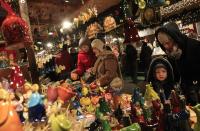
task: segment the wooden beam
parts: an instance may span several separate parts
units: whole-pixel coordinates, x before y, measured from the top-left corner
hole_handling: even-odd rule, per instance
[[[33,83],[39,84],[39,78],[37,66],[36,61],[33,45],[33,42],[28,42],[30,43],[24,43],[24,45],[27,51],[28,60],[29,64],[29,69],[31,73],[32,84]],[[29,33],[31,40],[32,41],[33,41],[32,36],[30,22],[29,18],[28,11],[27,1],[25,0],[19,0],[20,12],[22,18],[27,22],[29,29]]]

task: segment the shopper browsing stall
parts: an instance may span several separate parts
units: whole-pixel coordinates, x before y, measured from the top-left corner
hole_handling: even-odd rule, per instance
[[[99,84],[101,86],[108,86],[115,77],[120,77],[119,72],[118,66],[118,62],[116,56],[111,52],[113,51],[108,51],[104,50],[104,44],[101,40],[97,39],[95,39],[94,41],[93,39],[91,46],[92,44],[93,51],[95,54],[97,58],[97,59],[93,68],[92,69],[92,73],[95,74],[96,78],[96,84]]]
[[[69,53],[68,51],[68,47],[65,43],[65,46],[64,44],[61,52],[56,59],[56,62],[57,66],[64,66],[64,70],[61,71],[61,74],[59,74],[59,79],[66,79],[68,76],[71,69],[72,63],[72,58]]]
[[[194,39],[189,38],[185,35],[180,32],[178,26],[174,23],[168,23],[162,27],[157,30],[155,34],[158,42],[161,47],[166,53],[169,57],[173,59],[177,64],[181,77],[181,82],[183,91],[186,96],[187,100],[190,104],[194,105],[199,101],[197,97],[199,97],[198,90],[198,88],[194,88],[194,87],[198,87],[200,83],[200,58],[199,60],[200,54],[200,42]]]
[[[79,46],[80,50],[78,54],[77,67],[76,69],[72,71],[71,76],[72,78],[76,78],[78,76],[82,76],[84,73],[85,72],[94,65],[94,64],[96,60],[96,58],[93,52],[92,51],[90,43],[90,40],[86,37],[82,37],[79,42]]]

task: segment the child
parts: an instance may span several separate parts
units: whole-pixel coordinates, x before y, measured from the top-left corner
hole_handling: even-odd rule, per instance
[[[163,101],[162,100],[167,100],[169,97],[172,89],[173,91],[175,83],[174,81],[174,78],[173,69],[171,65],[167,59],[160,57],[156,57],[158,58],[154,58],[151,63],[149,69],[147,76],[147,81],[152,83],[152,85],[155,91],[160,95],[161,99],[162,102],[165,102]]]
[[[82,37],[79,42],[79,46],[80,50],[78,54],[77,67],[76,69],[71,72],[71,76],[73,80],[74,77],[79,77],[83,75],[86,71],[92,67],[93,67],[94,64],[96,60],[96,58],[91,48],[90,41],[87,37]]]

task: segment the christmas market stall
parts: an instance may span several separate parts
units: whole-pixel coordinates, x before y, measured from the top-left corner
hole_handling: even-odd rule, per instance
[[[164,23],[172,21],[177,23],[182,33],[189,35],[191,30],[200,34],[200,29],[195,22],[200,22],[200,1],[198,0],[124,0],[86,0],[57,0],[59,1],[49,0],[46,2],[39,0],[30,0],[29,6],[26,0],[0,0],[0,24],[1,22],[0,46],[0,131],[109,131],[200,131],[200,104],[193,105],[187,104],[187,97],[182,94],[180,84],[173,84],[174,88],[169,87],[167,95],[161,87],[159,91],[154,89],[155,84],[151,77],[155,77],[156,68],[148,70],[147,77],[135,84],[131,83],[130,86],[126,87],[129,82],[123,73],[126,68],[122,70],[127,45],[138,46],[144,38],[148,38],[153,42],[155,38],[155,30]],[[81,52],[81,46],[87,46],[87,41],[91,41],[92,45],[88,47],[89,52],[93,48],[92,56],[95,52],[95,41],[99,42],[102,46],[102,50],[106,52],[107,58],[101,54],[95,56],[96,63],[92,67],[85,70],[82,75],[76,74],[76,67],[80,65],[80,60],[77,60],[77,54]],[[161,57],[157,57],[151,61],[150,66],[155,66],[171,71],[166,75],[171,75],[170,80],[174,79],[173,70],[164,53]],[[102,72],[108,77],[98,78],[97,72],[100,71],[99,64],[106,70]],[[116,75],[112,80],[108,80],[112,76],[114,71],[107,73],[110,68],[116,68]],[[70,16],[70,20],[64,22],[60,25],[66,14]],[[101,62],[108,59],[112,59],[117,64],[111,64],[107,61],[102,63]],[[64,66],[63,61],[69,63],[70,67]],[[103,85],[101,80],[104,80],[110,84]],[[65,51],[66,60],[61,59]],[[82,61],[90,61],[83,57]],[[84,39],[83,45],[80,44],[82,39]],[[139,82],[145,85],[140,87]]]

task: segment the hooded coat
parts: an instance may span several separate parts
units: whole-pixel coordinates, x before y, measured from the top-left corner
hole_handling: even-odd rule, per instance
[[[97,61],[96,61],[94,66],[92,70],[93,74],[97,75],[96,76],[96,79],[100,82],[100,86],[108,86],[115,77],[120,77],[119,67],[118,66],[118,62],[116,56],[110,51],[104,51],[99,57],[98,55]]]
[[[174,62],[173,67],[177,69],[180,74],[181,78],[181,84],[184,85],[184,91],[187,92],[190,86],[193,85],[193,81],[198,81],[199,85],[200,83],[200,41],[190,38],[180,32],[177,25],[173,23],[169,23],[164,26],[158,29],[155,34],[158,43],[162,49],[166,52],[165,48],[163,46],[159,41],[158,38],[158,34],[159,32],[163,32],[170,36],[175,42],[182,51],[182,55],[181,55],[180,59],[176,60],[173,58],[169,58]]]
[[[152,85],[155,91],[159,94],[162,93],[159,91],[164,90],[165,98],[168,99],[171,93],[171,90],[175,89],[174,88],[174,78],[172,65],[170,63],[166,58],[160,57],[156,57],[158,58],[154,58],[151,63],[149,67],[149,70],[147,76],[147,81],[152,83]],[[167,76],[166,80],[162,81],[157,80],[156,77],[156,72],[155,74],[156,67],[159,63],[160,64],[164,65],[166,70],[167,70]]]

